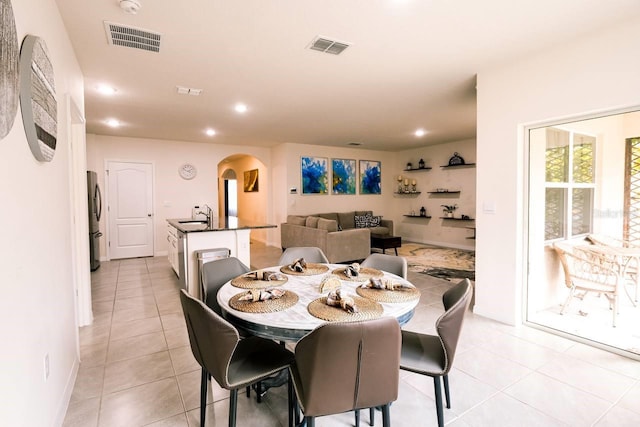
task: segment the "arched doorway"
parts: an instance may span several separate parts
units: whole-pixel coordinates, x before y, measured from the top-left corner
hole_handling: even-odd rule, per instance
[[[221,205],[223,208],[224,216],[238,216],[238,201],[237,178],[236,172],[232,169],[226,169],[223,174],[223,202]]]
[[[262,161],[251,155],[243,154],[234,154],[223,159],[218,165],[218,202],[222,212],[227,216],[236,216],[241,219],[253,222],[266,223],[269,203],[267,197],[267,191],[269,187],[269,176],[267,168]],[[268,233],[264,230],[253,230],[250,238],[266,243]]]

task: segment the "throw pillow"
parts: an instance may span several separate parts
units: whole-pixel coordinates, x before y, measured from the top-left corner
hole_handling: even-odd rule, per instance
[[[329,232],[333,232],[338,231],[337,222],[334,220],[332,220],[321,218],[318,220],[317,227],[319,229],[326,230]]]
[[[287,219],[287,223],[295,225],[299,225],[304,226],[306,225],[306,218],[301,216],[289,215]]]
[[[355,217],[354,215],[355,228],[366,228],[368,223],[367,217],[364,215],[356,215]]]
[[[367,216],[367,226],[370,227],[379,227],[381,222],[381,216]]]
[[[321,218],[310,216],[306,218],[306,227],[315,228],[317,228],[318,224],[318,220]]]

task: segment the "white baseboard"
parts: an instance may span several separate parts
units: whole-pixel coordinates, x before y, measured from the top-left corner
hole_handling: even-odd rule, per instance
[[[56,417],[52,425],[57,426],[62,426],[67,412],[77,377],[79,368],[79,361],[76,357],[71,370],[63,393],[59,402]]]

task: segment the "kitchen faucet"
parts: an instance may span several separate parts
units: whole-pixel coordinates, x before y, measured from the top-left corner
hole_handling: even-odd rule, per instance
[[[212,210],[209,206],[205,204],[200,211],[196,212],[196,215],[202,214],[206,216],[208,226],[211,227],[213,223]],[[203,211],[204,208],[206,208],[206,211]]]

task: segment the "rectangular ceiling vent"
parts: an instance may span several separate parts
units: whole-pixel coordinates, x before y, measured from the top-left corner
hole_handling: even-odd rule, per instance
[[[348,43],[335,41],[325,37],[318,36],[308,45],[309,49],[319,51],[326,53],[337,55],[343,52],[346,48],[350,46]]]
[[[111,22],[105,21],[104,22],[106,33],[109,45],[113,45],[134,48],[154,52],[159,52],[161,39],[161,34],[154,32]]]

